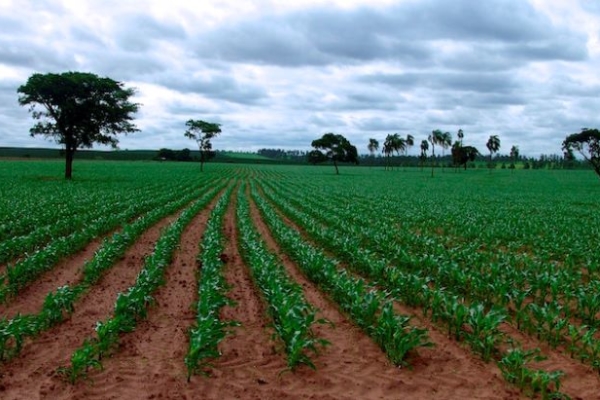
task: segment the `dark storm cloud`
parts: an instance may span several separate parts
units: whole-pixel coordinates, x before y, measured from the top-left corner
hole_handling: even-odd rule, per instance
[[[408,73],[393,74],[387,73],[371,74],[358,77],[356,81],[367,83],[384,84],[401,90],[405,89],[426,88],[435,90],[448,89],[459,91],[491,92],[495,93],[504,92],[509,92],[519,87],[519,84],[512,74],[493,72],[489,73],[483,72],[412,72]]]
[[[145,52],[153,49],[157,41],[171,42],[184,40],[187,36],[184,28],[177,24],[164,22],[154,17],[147,15],[129,15],[121,18],[121,22],[117,25],[116,40],[119,46],[126,51],[141,52]]]
[[[264,88],[258,85],[240,82],[232,75],[220,75],[194,77],[170,74],[167,76],[163,76],[157,80],[157,83],[176,91],[188,94],[198,94],[210,98],[224,100],[234,103],[250,105],[257,104],[266,99],[268,95]]]
[[[536,12],[526,1],[489,0],[484,2],[474,2],[469,0],[453,1],[440,8],[440,1],[429,0],[421,2],[406,2],[381,10],[364,7],[348,11],[330,8],[313,9],[282,15],[272,15],[213,30],[202,35],[196,53],[203,58],[215,58],[238,62],[252,62],[285,66],[323,65],[378,60],[397,60],[407,65],[427,65],[437,58],[435,41],[452,40],[483,48],[505,44],[504,53],[524,59],[535,60],[542,59],[583,60],[587,55],[584,37],[571,31],[554,27],[547,18]],[[506,59],[498,60],[501,64],[506,64]]]
[[[0,39],[0,65],[32,69],[36,71],[53,71],[67,69],[74,63],[73,55],[65,51],[58,51],[42,43],[34,42],[26,38],[16,42],[11,39]]]

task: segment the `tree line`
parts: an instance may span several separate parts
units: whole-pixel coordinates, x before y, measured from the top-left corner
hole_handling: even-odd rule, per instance
[[[140,109],[140,104],[130,101],[136,89],[125,87],[124,83],[90,73],[76,72],[67,72],[59,74],[51,73],[44,74],[36,73],[30,76],[25,84],[17,89],[19,105],[28,107],[33,119],[37,121],[30,130],[30,136],[42,135],[54,139],[65,148],[65,179],[72,179],[72,164],[76,150],[83,148],[92,148],[95,143],[117,147],[119,134],[130,134],[140,131],[133,122],[133,115]],[[463,145],[464,133],[461,129],[457,134],[458,140],[453,142],[451,133],[434,130],[420,144],[420,155],[421,169],[429,158],[433,177],[436,158],[436,145],[441,152],[444,159],[446,150],[450,149],[452,162],[455,167],[466,166],[468,161],[473,161],[481,154],[474,146]],[[312,163],[331,161],[339,175],[338,163],[359,163],[360,159],[356,147],[342,135],[330,132],[311,142],[313,150],[304,155]],[[562,145],[565,161],[575,163],[575,151],[584,158],[600,177],[600,130],[584,128],[581,132],[568,135]],[[221,133],[220,124],[206,121],[190,119],[185,124],[184,136],[197,142],[201,171],[206,162],[215,156],[211,140]],[[407,156],[408,149],[416,144],[413,135],[403,137],[396,133],[387,135],[381,148],[386,160],[385,169],[392,169],[391,158],[393,154]],[[501,142],[498,135],[491,135],[486,144],[489,154],[489,166],[491,174],[493,156],[500,150]],[[368,148],[373,158],[375,152],[379,150],[379,140],[370,138]],[[518,146],[513,146],[510,151],[511,167],[519,156]],[[174,157],[187,158],[185,149]]]

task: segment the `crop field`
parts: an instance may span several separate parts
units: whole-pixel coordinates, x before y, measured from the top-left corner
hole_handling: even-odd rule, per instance
[[[64,164],[59,161],[0,161],[0,399],[194,399],[527,399],[600,399],[600,183],[592,171],[435,170],[435,174],[415,168],[341,167],[339,177],[331,167],[225,164],[207,163],[204,173],[193,163],[75,161],[73,181],[62,180]]]

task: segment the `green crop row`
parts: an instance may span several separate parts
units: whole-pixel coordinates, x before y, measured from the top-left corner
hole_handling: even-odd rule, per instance
[[[196,321],[194,325],[189,331],[189,348],[184,360],[188,372],[187,377],[189,381],[194,374],[203,373],[205,368],[210,366],[210,360],[221,356],[217,346],[226,336],[230,332],[230,328],[239,325],[233,321],[222,321],[220,317],[220,310],[227,305],[233,305],[232,301],[227,297],[228,286],[222,273],[223,260],[222,256],[224,239],[222,227],[224,215],[227,209],[233,186],[230,186],[218,201],[210,216],[200,244],[200,250],[197,260],[201,268],[199,271],[198,300],[196,307]]]
[[[317,337],[313,330],[313,324],[327,322],[316,317],[317,310],[305,300],[302,287],[290,278],[284,267],[275,255],[270,252],[254,226],[250,214],[249,204],[244,192],[246,185],[241,185],[238,191],[237,200],[237,225],[240,235],[241,254],[250,268],[253,278],[260,290],[268,306],[268,311],[273,321],[273,326],[276,334],[284,343],[288,367],[293,369],[302,364],[307,365],[314,369],[315,365],[310,358],[310,354],[318,354],[319,348],[328,344],[327,340]]]

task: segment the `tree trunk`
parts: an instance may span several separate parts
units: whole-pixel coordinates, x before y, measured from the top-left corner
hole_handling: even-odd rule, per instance
[[[435,155],[434,148],[432,144],[432,160],[431,167],[432,165],[431,173],[431,177],[434,177],[434,169]]]
[[[68,146],[66,146],[65,149],[65,179],[70,180],[72,179],[72,165],[74,157],[75,149]]]
[[[205,160],[205,152],[204,152],[200,143],[199,141],[198,143],[199,147],[200,159],[201,172],[203,172],[203,164]]]

